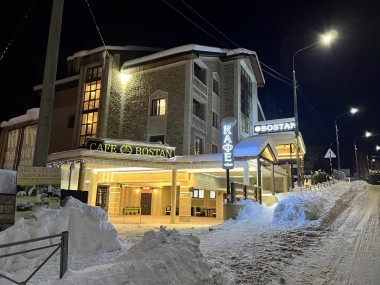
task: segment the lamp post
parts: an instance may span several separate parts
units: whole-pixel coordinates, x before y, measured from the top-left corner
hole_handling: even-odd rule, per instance
[[[297,184],[300,188],[302,186],[301,173],[301,167],[299,152],[299,122],[298,117],[297,94],[297,84],[295,72],[295,56],[302,51],[317,45],[320,44],[329,45],[332,41],[337,35],[336,31],[332,31],[320,37],[322,38],[319,41],[298,50],[293,54],[292,64],[293,70],[292,68],[293,82],[293,93],[294,105],[295,127],[295,138],[296,142],[295,143],[296,153],[297,175]]]
[[[365,134],[365,135],[355,137],[354,140],[354,147],[355,155],[356,171],[357,175],[359,176],[358,160],[357,153],[356,139],[364,137],[368,138],[368,137],[372,136],[372,133],[371,133],[367,131]]]
[[[357,108],[351,107],[350,111],[340,114],[335,117],[335,123],[336,137],[337,151],[338,169],[339,170],[341,169],[340,160],[340,152],[339,145],[338,130],[337,119],[341,116],[348,114],[354,114],[359,111],[358,110]]]

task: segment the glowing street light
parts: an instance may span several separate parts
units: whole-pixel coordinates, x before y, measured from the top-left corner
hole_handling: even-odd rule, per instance
[[[293,58],[293,83],[294,107],[295,125],[296,146],[295,144],[296,152],[297,175],[297,184],[300,188],[302,186],[301,173],[301,167],[299,152],[299,123],[298,118],[297,95],[297,83],[295,73],[295,57],[298,53],[316,45],[320,44],[325,45],[329,45],[338,35],[338,33],[334,30],[331,31],[321,36],[319,41],[298,50],[294,53]]]
[[[352,114],[353,115],[359,111],[358,108],[353,107],[352,106],[350,110],[351,111],[340,114],[335,117],[335,123],[336,137],[337,151],[338,169],[339,170],[341,169],[340,160],[339,140],[338,137],[338,128],[337,121],[338,117],[348,114]]]
[[[376,151],[380,150],[380,146],[376,145]]]
[[[356,139],[364,137],[367,138],[373,135],[371,134],[373,133],[366,131],[366,133],[364,135],[355,137],[354,140],[354,147],[355,155],[356,171],[357,175],[359,175],[358,162],[357,152]]]

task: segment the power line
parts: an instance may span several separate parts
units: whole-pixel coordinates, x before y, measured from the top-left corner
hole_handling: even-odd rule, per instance
[[[183,0],[180,1],[183,3],[192,11],[210,26],[220,34],[226,39],[228,40],[237,47],[240,48],[242,47],[225,34],[216,27],[194,9]],[[279,75],[287,80],[291,81],[293,80],[289,78],[275,70],[270,67],[264,63],[262,61],[258,60],[260,64],[264,65],[266,67],[272,71]],[[268,73],[270,75],[277,79],[279,78],[272,75],[273,74]],[[281,81],[285,82],[286,81],[280,80]]]
[[[178,13],[193,24],[201,30],[210,36],[215,40],[221,44],[226,48],[230,48],[228,46],[223,43],[215,37],[208,32],[193,21],[172,5],[166,1],[164,0],[162,1],[169,6]]]
[[[304,101],[311,112],[311,113],[315,118],[322,131],[332,140],[334,140],[331,136],[326,129],[327,125],[318,114],[318,113],[315,109],[311,103],[308,99],[306,95],[302,90],[298,84],[298,88],[300,92],[301,97],[305,100]],[[324,125],[326,126],[323,126]]]
[[[0,58],[0,62],[2,61],[6,53],[11,45],[12,45],[18,34],[18,33],[26,20],[28,17],[32,9],[33,8],[36,1],[37,0],[33,0],[33,1],[29,8],[27,12],[21,21],[21,22],[17,28],[13,36],[6,46]]]
[[[325,132],[328,137],[332,139],[332,138],[325,128],[322,124],[326,124],[324,122],[318,114],[318,113],[313,106],[301,89],[299,86],[299,91],[307,106],[311,111],[312,115],[317,119],[317,122],[321,128],[323,132]],[[285,79],[282,79],[268,71],[262,68],[262,71],[276,79],[282,82],[291,86],[293,85],[293,80],[288,77],[283,75],[275,70],[271,68],[263,62],[259,61],[260,65],[261,64],[276,74],[280,76]],[[222,32],[212,24],[204,17],[201,15],[194,9],[183,0],[180,1],[183,3],[204,21],[215,30],[232,43],[239,48],[241,48],[239,45]],[[188,17],[184,17],[189,20],[193,23],[196,24],[192,21],[188,18]],[[210,35],[210,33],[206,32],[202,27],[201,29]],[[182,16],[183,14],[176,9]],[[164,0],[165,3],[169,4]],[[195,25],[199,27],[197,24]],[[216,38],[212,36],[214,39]]]
[[[88,7],[93,20],[96,28],[97,30],[104,47],[108,56],[109,53],[107,47],[105,44],[104,40],[102,36],[99,28],[96,21],[93,13],[90,6],[88,1],[86,0],[84,1],[86,2]]]

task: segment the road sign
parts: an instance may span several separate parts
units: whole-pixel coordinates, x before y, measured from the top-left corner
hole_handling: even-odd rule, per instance
[[[323,157],[326,158],[331,158],[329,159],[333,158],[336,158],[336,156],[330,148],[329,148],[325,156]]]

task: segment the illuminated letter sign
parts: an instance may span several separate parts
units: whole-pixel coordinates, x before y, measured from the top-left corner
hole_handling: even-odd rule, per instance
[[[273,120],[272,122],[268,121],[265,121],[257,123],[254,127],[254,133],[260,134],[267,133],[283,132],[290,131],[294,131],[295,129],[295,119],[293,118],[287,118],[289,119],[277,120]]]
[[[223,153],[222,151],[223,157],[223,169],[230,169],[234,168],[234,161],[233,150],[234,146],[233,141],[233,128],[237,121],[233,118],[224,118],[222,122],[222,137],[221,142]]]
[[[132,155],[149,156],[160,156],[166,158],[175,158],[175,148],[173,147],[157,144],[158,145],[152,144],[151,145],[145,144],[139,145],[133,142],[129,141],[118,141],[89,138],[86,144],[86,148],[90,150],[95,150],[110,153],[119,153]]]

